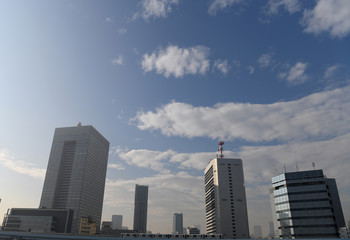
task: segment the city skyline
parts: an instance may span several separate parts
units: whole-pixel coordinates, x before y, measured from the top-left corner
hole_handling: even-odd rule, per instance
[[[269,195],[272,176],[297,170],[322,169],[327,177],[335,175],[346,221],[350,221],[350,180],[348,176],[350,149],[350,43],[350,3],[346,0],[289,1],[279,0],[246,1],[240,0],[205,1],[167,0],[74,1],[66,0],[50,2],[39,0],[35,2],[3,0],[0,10],[0,27],[3,31],[0,40],[0,110],[0,174],[2,182],[0,197],[0,216],[4,215],[8,208],[35,208],[39,205],[54,129],[58,127],[75,126],[78,122],[95,127],[110,143],[102,220],[110,221],[113,214],[123,215],[123,224],[132,230],[135,184],[149,185],[148,229],[155,233],[170,233],[172,229],[172,214],[181,210],[184,214],[184,226],[200,225],[203,233],[205,228],[205,205],[203,171],[210,160],[216,156],[217,142],[225,141],[225,157],[243,159],[250,233],[255,225],[261,225],[264,236],[269,234],[269,224],[272,220]]]

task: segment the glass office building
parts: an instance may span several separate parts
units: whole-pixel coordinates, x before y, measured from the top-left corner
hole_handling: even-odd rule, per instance
[[[334,238],[339,237],[338,228],[345,226],[345,223],[340,201],[335,179],[326,178],[321,170],[310,170],[312,171],[291,172],[282,174],[272,178],[272,187],[270,193],[272,210],[273,214],[275,238]]]
[[[136,185],[135,188],[135,192],[134,211],[134,215],[133,230],[134,230],[139,233],[146,233],[147,227],[147,218],[148,198],[148,186],[144,185]]]
[[[79,229],[80,219],[84,217],[90,217],[96,222],[98,227],[100,225],[104,193],[108,155],[109,151],[109,143],[93,126],[83,126],[79,124],[75,127],[56,128],[54,136],[49,160],[45,179],[39,208],[66,209],[73,209],[72,233],[78,233]]]

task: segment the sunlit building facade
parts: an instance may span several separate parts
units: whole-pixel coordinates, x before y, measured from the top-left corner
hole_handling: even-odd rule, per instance
[[[207,234],[222,234],[222,238],[238,239],[249,238],[249,233],[247,209],[242,160],[241,159],[221,158],[213,158],[205,169],[205,186],[206,220],[206,224]]]

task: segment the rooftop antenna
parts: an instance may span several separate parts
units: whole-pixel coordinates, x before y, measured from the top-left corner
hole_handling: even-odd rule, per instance
[[[296,171],[299,172],[298,163],[296,160]]]
[[[315,163],[313,161],[312,165],[314,170],[315,170]]]
[[[285,174],[287,172],[286,167],[286,165],[284,165]]]
[[[219,157],[222,159],[224,156],[222,152],[223,151],[223,147],[221,147],[225,144],[223,143],[225,142],[221,141],[218,143],[219,147],[218,151],[220,152]]]
[[[82,126],[82,123],[80,122],[78,122],[77,126],[80,127]]]

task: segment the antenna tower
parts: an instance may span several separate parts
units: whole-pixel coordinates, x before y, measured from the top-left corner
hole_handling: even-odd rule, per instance
[[[219,147],[218,151],[220,152],[219,157],[222,158],[224,157],[223,152],[222,154],[223,150],[223,147],[221,147],[225,144],[223,143],[225,142],[221,141],[218,143]]]

